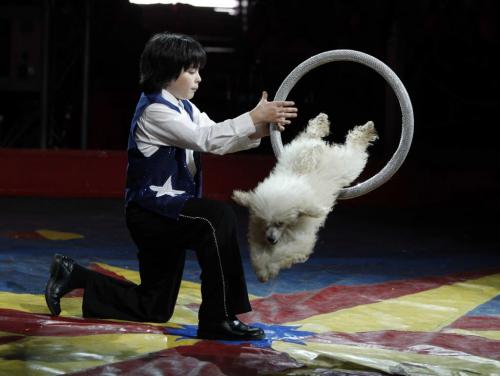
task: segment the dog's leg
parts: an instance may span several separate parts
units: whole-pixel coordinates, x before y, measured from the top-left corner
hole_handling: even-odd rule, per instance
[[[366,165],[368,154],[367,149],[371,142],[378,138],[373,122],[370,121],[361,126],[357,126],[348,133],[345,143],[332,145],[330,152],[331,164],[326,175],[331,171],[332,176],[328,180],[339,189],[350,185],[361,173]]]
[[[292,171],[300,175],[306,174],[316,170],[328,145],[321,139],[329,134],[329,130],[330,123],[326,114],[322,113],[310,120],[306,129],[288,145],[285,153],[286,157],[281,158],[289,160],[283,164],[291,166]]]
[[[327,114],[321,113],[313,119],[309,120],[305,133],[309,137],[314,138],[318,138],[320,139],[326,136],[330,133],[330,124]]]
[[[326,114],[321,113],[314,118],[309,120],[306,129],[297,136],[292,142],[300,142],[301,139],[320,139],[329,135],[330,131],[330,123]]]
[[[356,147],[357,146],[365,150],[374,140],[378,139],[378,136],[372,121],[368,121],[365,125],[357,126],[349,132],[346,138],[346,144],[352,147]]]

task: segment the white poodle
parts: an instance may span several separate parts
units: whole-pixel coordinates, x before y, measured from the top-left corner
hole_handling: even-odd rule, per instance
[[[276,277],[280,269],[290,267],[297,262],[305,262],[311,254],[315,244],[319,228],[323,225],[327,215],[333,208],[340,190],[349,185],[360,175],[367,161],[367,148],[377,137],[373,122],[368,122],[364,125],[355,127],[347,135],[345,144],[329,144],[321,139],[329,134],[329,121],[327,115],[320,113],[317,117],[309,121],[307,128],[291,142],[285,146],[282,154],[269,176],[252,191],[233,191],[233,198],[237,203],[248,208],[250,213],[249,231],[248,235],[252,265],[257,276],[261,282]]]

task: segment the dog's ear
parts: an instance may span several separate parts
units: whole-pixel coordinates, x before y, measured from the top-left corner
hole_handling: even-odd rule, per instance
[[[328,208],[326,208],[318,206],[312,206],[310,207],[302,208],[299,213],[299,215],[304,216],[306,216],[314,218],[320,218],[327,215],[329,211]]]
[[[234,190],[236,191],[233,191],[232,199],[241,206],[248,207],[249,205],[250,200],[251,192],[246,192],[238,190]]]

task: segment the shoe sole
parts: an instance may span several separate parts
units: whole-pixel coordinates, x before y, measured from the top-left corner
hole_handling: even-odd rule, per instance
[[[49,303],[48,295],[48,291],[50,291],[52,285],[57,279],[59,275],[60,266],[60,262],[61,256],[59,255],[55,255],[52,262],[50,269],[50,277],[46,285],[45,292],[45,298],[47,306],[53,316],[58,316],[60,313],[60,308],[58,311],[53,308]]]

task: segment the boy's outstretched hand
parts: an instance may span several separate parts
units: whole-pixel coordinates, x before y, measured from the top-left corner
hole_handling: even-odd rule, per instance
[[[249,138],[255,139],[264,137],[269,135],[269,130],[268,123],[276,123],[280,131],[282,131],[286,128],[284,126],[292,123],[289,119],[297,117],[297,108],[293,107],[295,103],[292,101],[273,101],[269,102],[267,99],[268,95],[266,91],[264,91],[260,100],[256,107],[249,112],[257,131]]]

